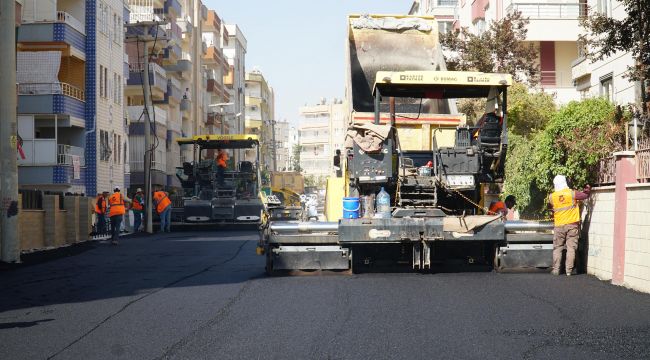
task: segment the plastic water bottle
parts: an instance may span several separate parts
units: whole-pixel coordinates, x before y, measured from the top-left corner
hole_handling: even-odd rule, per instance
[[[391,214],[390,195],[385,191],[383,187],[382,187],[376,198],[376,207],[375,205],[377,217],[382,218],[390,218]]]

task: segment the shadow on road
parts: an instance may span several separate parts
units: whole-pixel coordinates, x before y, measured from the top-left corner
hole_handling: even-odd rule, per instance
[[[95,300],[122,297],[140,297],[168,288],[212,285],[244,282],[264,275],[264,259],[256,255],[257,233],[252,231],[223,231],[161,234],[149,236],[139,236],[121,239],[120,244],[114,247],[107,242],[96,242],[85,245],[83,253],[34,265],[22,267],[0,273],[0,313],[11,310],[59,304],[87,302]]]

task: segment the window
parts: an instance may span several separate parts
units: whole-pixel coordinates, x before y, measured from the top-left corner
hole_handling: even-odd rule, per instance
[[[108,97],[108,72],[106,67],[104,67],[103,70],[103,75],[104,79],[103,81],[104,89],[103,91],[104,97]]]
[[[449,21],[438,21],[438,29],[440,34],[444,34],[450,31],[453,27],[453,22]]]
[[[597,10],[602,14],[607,16],[611,16],[611,7],[610,0],[598,0],[597,3]]]
[[[475,24],[476,33],[479,35],[483,34],[483,33],[486,29],[486,24],[485,19],[478,19],[475,23]]]
[[[100,145],[99,149],[100,155],[100,160],[103,161],[108,161],[110,158],[112,152],[111,149],[109,141],[109,135],[108,131],[102,130],[100,130]]]
[[[457,5],[458,1],[459,0],[438,0],[437,2],[439,7],[454,7]]]
[[[103,65],[100,65],[99,75],[100,79],[100,86],[99,84],[100,90],[100,97],[104,97],[105,96],[104,89],[104,78],[103,73],[104,75],[104,69]]]
[[[605,98],[610,101],[614,101],[613,77],[613,76],[612,72],[609,74],[604,76],[600,78],[600,96]]]

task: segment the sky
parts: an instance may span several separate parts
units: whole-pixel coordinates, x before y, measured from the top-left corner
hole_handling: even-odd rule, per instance
[[[345,81],[345,51],[347,31],[346,15],[367,13],[382,14],[407,14],[413,1],[407,0],[247,0],[232,1],[204,0],[204,4],[215,11],[226,23],[237,24],[247,39],[246,70],[260,69],[275,92],[276,120],[287,120],[295,124],[299,117],[298,112],[300,106],[316,104],[323,96],[329,100],[344,97]]]

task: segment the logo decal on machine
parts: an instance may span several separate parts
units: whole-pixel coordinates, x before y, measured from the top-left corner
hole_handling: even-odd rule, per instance
[[[391,233],[391,231],[389,230],[385,230],[371,229],[368,234],[371,239],[384,238],[386,238],[390,237]]]

